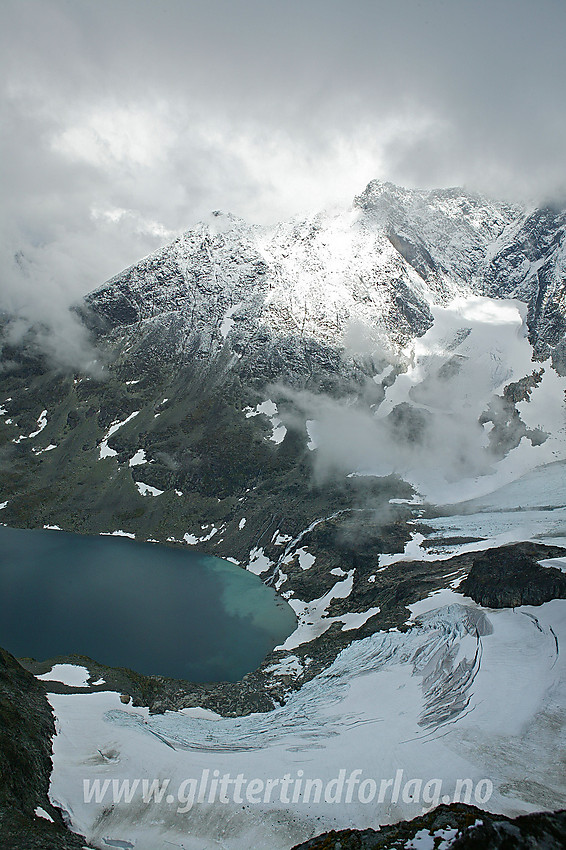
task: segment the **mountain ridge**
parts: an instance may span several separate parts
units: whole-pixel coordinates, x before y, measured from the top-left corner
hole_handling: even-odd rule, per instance
[[[308,370],[300,341],[309,340],[323,348],[345,341],[350,323],[368,327],[386,349],[391,342],[398,350],[414,336],[422,334],[432,324],[430,305],[446,303],[457,295],[476,294],[519,298],[529,304],[529,331],[536,354],[544,360],[557,348],[555,362],[561,362],[561,339],[566,330],[564,288],[566,215],[542,210],[533,212],[458,190],[403,190],[388,183],[372,181],[347,210],[331,214],[322,213],[268,227],[248,224],[230,214],[214,213],[209,223],[200,225],[119,274],[85,298],[88,306],[102,326],[162,323],[164,336],[177,335],[177,355],[182,358],[180,337],[190,356],[208,357],[219,352],[226,340],[236,356],[243,356],[250,344],[256,357],[268,358],[276,338],[280,347],[291,346],[287,360],[299,359],[303,370]],[[258,340],[258,327],[268,338]],[[506,279],[511,268],[515,278]]]

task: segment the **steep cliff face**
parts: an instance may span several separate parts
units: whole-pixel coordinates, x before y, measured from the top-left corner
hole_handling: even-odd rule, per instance
[[[86,299],[100,331],[136,338],[138,355],[180,358],[184,361],[218,356],[223,350],[244,361],[251,376],[305,380],[317,370],[336,372],[336,350],[344,350],[360,334],[386,348],[400,346],[432,325],[431,305],[446,303],[457,295],[481,294],[517,298],[528,304],[528,325],[536,355],[545,359],[554,350],[557,364],[562,363],[560,344],[565,331],[566,213],[547,209],[527,211],[455,189],[426,191],[404,189],[374,180],[346,211],[287,222],[271,228],[253,227],[230,215],[215,212],[208,223],[199,227],[117,276]]]
[[[67,829],[59,809],[53,806],[48,796],[51,768],[51,740],[55,733],[54,718],[43,687],[35,677],[22,668],[10,654],[0,648],[0,844],[4,850],[20,850],[25,847],[41,850],[80,850],[84,845],[82,838]]]
[[[541,360],[552,354],[554,364],[561,374],[566,374],[565,348],[564,337],[566,330],[566,212],[554,209],[546,208],[536,210],[526,217],[519,228],[502,244],[497,245],[492,257],[484,264],[483,273],[487,292],[498,297],[518,298],[528,304],[528,325],[535,352]]]
[[[479,269],[491,245],[523,215],[517,208],[494,204],[456,190],[424,192],[405,190],[375,181],[355,200],[351,209],[337,214],[322,214],[268,228],[253,227],[232,216],[214,213],[210,222],[188,233],[113,279],[86,299],[104,329],[136,326],[161,327],[166,346],[164,354],[189,357],[215,355],[226,345],[238,356],[266,360],[275,343],[282,349],[280,362],[293,372],[293,352],[299,361],[308,359],[308,345],[340,349],[351,324],[362,324],[386,344],[403,343],[431,325],[430,304],[444,303],[458,294],[482,291]],[[269,371],[272,377],[277,374],[277,365]]]

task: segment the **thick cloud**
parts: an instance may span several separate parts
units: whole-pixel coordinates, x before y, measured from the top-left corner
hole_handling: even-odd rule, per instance
[[[0,50],[2,57],[3,190],[2,283],[0,306],[55,326],[68,303],[218,207],[263,222],[349,200],[370,178],[379,177],[407,185],[464,185],[513,198],[541,200],[566,194],[566,112],[564,104],[566,6],[562,0],[463,0],[458,3],[439,0],[310,0],[306,3],[284,0],[4,0],[1,11]]]

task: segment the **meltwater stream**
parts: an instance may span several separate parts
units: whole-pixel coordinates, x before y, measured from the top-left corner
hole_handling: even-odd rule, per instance
[[[296,623],[294,611],[256,576],[224,560],[190,551],[110,536],[90,537],[57,531],[27,530],[0,527],[0,645],[16,656],[43,660],[70,654],[86,655],[105,665],[128,667],[141,673],[161,675],[193,681],[236,681],[259,665],[268,653],[294,630]]]

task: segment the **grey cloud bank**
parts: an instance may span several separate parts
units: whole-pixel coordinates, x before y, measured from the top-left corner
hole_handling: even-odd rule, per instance
[[[219,207],[260,223],[350,200],[372,177],[411,186],[462,185],[506,197],[537,202],[566,196],[566,112],[564,103],[566,7],[562,0],[501,0],[452,3],[378,0],[374,2],[258,2],[147,2],[143,0],[4,0],[1,10],[3,169],[1,309],[16,313],[24,323],[40,321],[57,331],[57,346],[64,346],[68,304]]]

